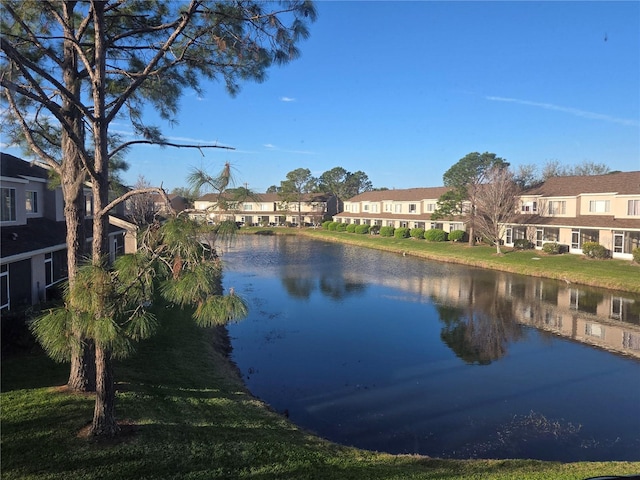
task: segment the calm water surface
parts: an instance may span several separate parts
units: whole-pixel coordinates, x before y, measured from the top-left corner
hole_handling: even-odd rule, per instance
[[[337,443],[393,453],[415,453],[450,458],[533,458],[549,460],[640,460],[640,297],[563,283],[438,263],[338,244],[275,236],[241,236],[225,248],[225,287],[233,287],[250,302],[249,318],[229,326],[234,358],[250,390],[297,424]]]

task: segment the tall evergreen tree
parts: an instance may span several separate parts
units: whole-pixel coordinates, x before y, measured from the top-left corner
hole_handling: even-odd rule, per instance
[[[108,201],[110,161],[131,146],[139,143],[180,146],[165,140],[157,126],[146,124],[143,119],[143,106],[151,105],[164,120],[175,120],[181,95],[186,88],[201,92],[201,80],[223,80],[229,93],[236,94],[242,80],[264,81],[269,66],[286,63],[300,56],[297,43],[308,35],[307,24],[315,19],[315,9],[309,1],[292,1],[280,6],[258,2],[233,1],[222,3],[199,0],[184,2],[148,1],[22,1],[2,0],[0,44],[0,80],[11,120],[18,121],[31,152],[58,171],[63,185],[81,183],[88,175],[93,191],[94,211],[91,253],[94,271],[106,270],[108,211],[114,205]],[[96,434],[110,434],[116,431],[113,414],[113,385],[111,368],[112,344],[96,334],[96,356],[96,385],[97,397],[93,428]],[[34,138],[34,132],[45,131],[38,126],[44,121],[56,123],[64,134],[62,167]],[[112,146],[109,127],[116,118],[129,120],[138,139]],[[109,308],[105,298],[90,314],[95,325],[105,324]],[[77,200],[72,187],[68,188],[65,208]],[[76,229],[79,217],[73,219],[71,211],[67,216],[69,229]],[[77,289],[70,288],[69,306],[75,307]],[[88,335],[101,330],[79,328]]]

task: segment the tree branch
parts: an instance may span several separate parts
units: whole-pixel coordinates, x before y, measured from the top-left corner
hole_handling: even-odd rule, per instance
[[[194,148],[200,150],[204,148],[215,148],[231,150],[235,150],[235,147],[231,147],[219,145],[200,145],[182,144],[178,144],[170,142],[161,141],[145,140],[135,140],[133,141],[126,142],[120,145],[109,154],[109,158],[115,155],[119,152],[133,145],[138,144],[148,144],[153,145],[168,146],[178,148]],[[202,152],[200,153],[204,156]]]
[[[96,213],[97,216],[102,216],[107,214],[111,209],[133,196],[150,193],[158,193],[163,199],[168,210],[171,215],[175,215],[176,213],[172,206],[167,194],[162,187],[149,187],[145,188],[135,189],[127,192],[105,206],[103,209]]]

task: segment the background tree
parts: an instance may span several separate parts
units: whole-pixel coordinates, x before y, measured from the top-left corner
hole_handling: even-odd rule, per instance
[[[364,192],[373,190],[373,186],[371,182],[365,172],[361,171],[356,171],[356,172],[348,174],[346,180],[346,186],[345,199],[352,198],[352,197]]]
[[[443,176],[444,185],[451,188],[455,193],[448,194],[448,198],[437,204],[436,216],[452,215],[453,211],[447,209],[450,205],[459,205],[455,200],[462,199],[468,207],[463,210],[467,215],[468,232],[470,245],[475,245],[475,215],[477,186],[485,184],[487,172],[495,166],[507,167],[509,164],[503,159],[492,153],[486,152],[481,154],[476,151],[468,154],[447,170]]]
[[[501,242],[505,223],[509,223],[517,215],[518,197],[521,191],[515,180],[512,172],[506,167],[499,165],[495,165],[486,172],[485,183],[474,186],[475,191],[476,225],[478,233],[491,242],[495,243],[497,254],[501,253]]]
[[[139,226],[147,225],[153,222],[155,215],[154,196],[150,193],[145,193],[134,196],[128,200],[128,212],[129,216],[134,223]],[[145,178],[144,176],[140,175],[134,187],[135,190],[147,189],[152,186]]]
[[[315,191],[318,183],[317,179],[313,177],[310,170],[305,168],[299,168],[286,174],[286,180],[282,181],[280,190],[278,194],[282,200],[286,205],[295,204],[298,214],[298,227],[301,228],[302,224],[302,204],[306,202],[306,197],[311,193]]]
[[[82,182],[87,174],[92,184],[94,206],[92,256],[95,268],[104,267],[108,252],[107,227],[109,208],[109,177],[110,159],[122,154],[131,146],[139,143],[204,148],[220,146],[177,145],[165,140],[158,127],[143,122],[143,106],[153,107],[162,120],[175,120],[181,95],[186,87],[201,93],[201,79],[223,79],[229,93],[236,94],[241,80],[264,80],[268,68],[274,64],[283,64],[299,56],[297,43],[308,35],[307,24],[315,19],[314,7],[310,2],[295,1],[268,11],[269,4],[241,1],[221,3],[194,0],[183,2],[87,1],[53,1],[27,2],[4,0],[2,12],[0,80],[10,112],[19,124],[33,153],[53,168],[58,168],[62,184]],[[94,433],[108,433],[116,430],[108,414],[112,373],[110,343],[96,344],[96,413],[94,417]],[[33,138],[34,125],[46,121],[59,124],[68,143],[62,163],[79,168],[61,168]],[[109,125],[116,119],[128,119],[137,138],[114,147],[110,145]],[[107,311],[93,310],[93,323],[106,323]],[[72,222],[67,228],[76,229]]]
[[[343,201],[353,197],[363,192],[372,190],[372,184],[365,173],[361,171],[353,173],[349,172],[342,167],[336,167],[323,173],[318,179],[318,190],[324,193],[329,193],[335,196],[337,200],[338,212],[342,211]]]

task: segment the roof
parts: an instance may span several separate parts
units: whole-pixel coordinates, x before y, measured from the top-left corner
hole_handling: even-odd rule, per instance
[[[283,199],[279,193],[258,193],[242,199],[241,201],[248,202],[268,203],[269,202],[282,202]],[[327,201],[331,196],[330,194],[322,193],[310,193],[303,195],[303,202],[316,201]],[[208,193],[197,199],[197,201],[204,201],[217,202],[219,198],[219,194],[215,193]],[[229,201],[233,201],[235,199],[222,196]]]
[[[640,171],[633,171],[631,172],[621,172],[602,175],[580,176],[565,176],[551,177],[541,184],[522,193],[523,196],[532,195],[537,195],[545,197],[577,196],[581,194],[616,193],[620,195],[633,194],[640,194]]]
[[[366,202],[395,201],[418,201],[428,199],[437,199],[445,193],[452,189],[448,187],[426,187],[424,188],[417,188],[369,191],[364,192],[349,199],[346,201],[353,202]]]
[[[14,178],[31,177],[46,179],[48,178],[48,169],[42,167],[32,162],[29,162],[9,154],[2,152],[0,154],[0,175],[4,177]]]
[[[514,221],[508,223],[512,225],[531,225],[546,226],[569,227],[603,228],[618,229],[640,229],[640,220],[631,218],[617,218],[611,215],[580,215],[576,217],[546,217],[538,215],[518,215]]]
[[[49,249],[59,246],[66,246],[66,226],[65,222],[57,222],[53,220],[45,218],[32,218],[27,220],[27,223],[22,225],[3,225],[0,231],[0,258],[5,258],[33,251]],[[92,218],[85,220],[85,230],[88,238],[92,237]],[[108,228],[110,233],[115,233],[124,231],[124,229],[110,224]]]

